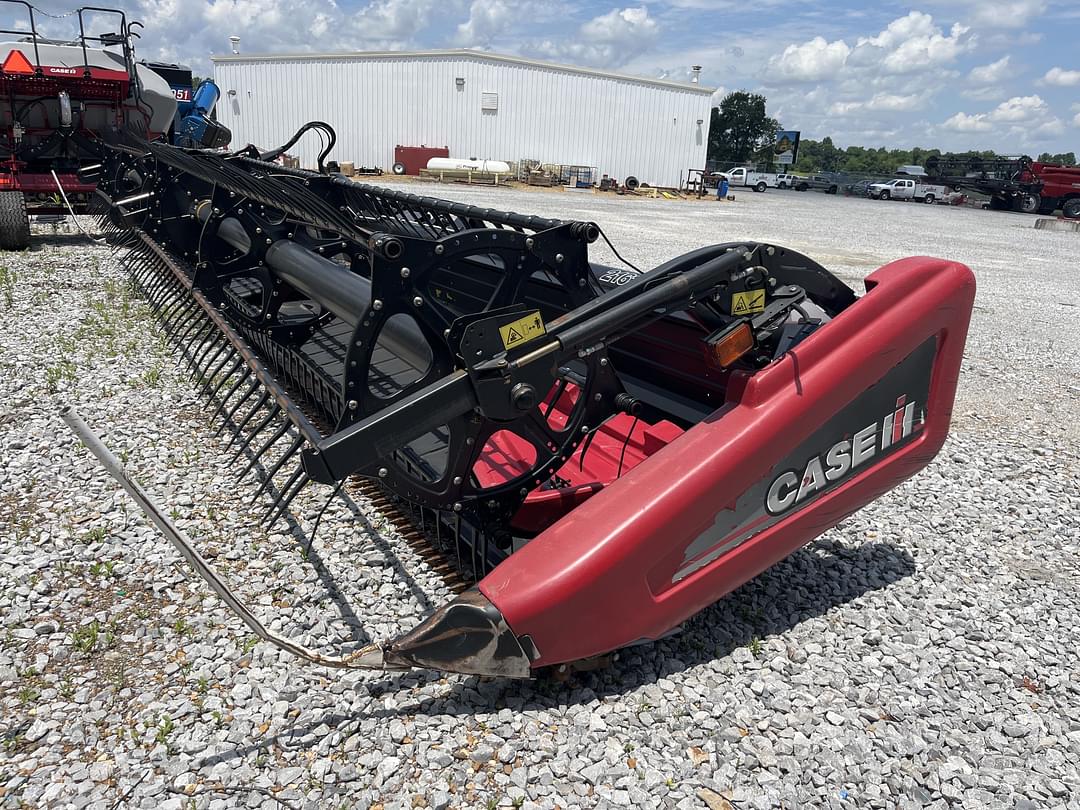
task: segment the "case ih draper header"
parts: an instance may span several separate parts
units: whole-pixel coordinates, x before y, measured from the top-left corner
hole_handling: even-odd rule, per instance
[[[433,544],[442,546],[474,585],[409,633],[337,661],[343,665],[383,668],[416,667],[526,677],[538,667],[590,657],[642,640],[657,638],[924,466],[946,437],[974,290],[973,274],[960,264],[922,257],[897,261],[871,274],[862,298],[808,257],[772,244],[732,242],[700,248],[643,273],[592,264],[587,251],[602,231],[592,222],[559,221],[481,208],[355,183],[339,176],[280,167],[251,148],[230,154],[141,142],[115,150],[96,178],[110,227],[124,241],[128,266],[197,375],[197,383],[266,490],[274,493],[269,519],[280,516],[309,481],[335,486],[355,475],[370,479],[415,509]]]
[[[232,154],[135,141],[114,151],[96,174],[109,228],[124,246],[127,266],[160,315],[247,470],[258,470],[276,520],[308,482],[337,486],[358,475],[411,506],[431,543],[440,547],[473,586],[407,634],[335,660],[299,651],[320,664],[388,669],[416,666],[523,678],[543,666],[582,659],[662,635],[926,465],[945,440],[974,292],[973,276],[963,265],[927,257],[899,260],[872,273],[861,298],[813,260],[780,246],[741,241],[702,247],[645,272],[599,266],[589,260],[589,246],[603,234],[596,224],[501,212],[352,182],[340,176],[284,168],[251,147]],[[227,601],[232,597],[192,550],[184,553]],[[176,532],[150,504],[151,517],[176,541]]]

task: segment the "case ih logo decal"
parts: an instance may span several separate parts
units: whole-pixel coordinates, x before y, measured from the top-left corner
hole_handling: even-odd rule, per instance
[[[800,511],[814,508],[815,501],[850,478],[887,460],[897,449],[916,440],[926,425],[930,383],[938,339],[931,337],[823,423],[811,434],[772,464],[767,474],[747,485],[734,504],[719,510],[710,524],[684,548],[682,561],[670,581],[676,583]]]
[[[79,74],[79,69],[75,68],[63,67],[47,66],[43,68],[43,72],[49,75],[58,75],[73,76]]]
[[[894,412],[860,430],[849,439],[844,439],[832,445],[825,453],[811,457],[804,467],[801,479],[796,471],[789,470],[776,477],[769,486],[765,500],[766,510],[773,515],[781,514],[800,504],[813,495],[840,481],[878,455],[898,445],[922,427],[924,419],[922,413],[916,419],[916,404],[905,395],[898,398]]]

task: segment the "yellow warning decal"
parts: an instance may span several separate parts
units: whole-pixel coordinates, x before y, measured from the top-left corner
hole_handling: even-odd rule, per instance
[[[731,311],[733,315],[744,315],[761,312],[765,309],[765,290],[752,290],[732,294]]]
[[[499,328],[500,335],[505,349],[509,350],[547,333],[539,311],[534,311],[518,319]]]

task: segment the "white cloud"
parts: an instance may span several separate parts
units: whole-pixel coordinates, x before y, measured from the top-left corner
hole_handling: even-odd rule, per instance
[[[983,102],[997,101],[1005,96],[1006,92],[1001,85],[989,85],[972,88],[961,89],[961,93],[964,97]]]
[[[470,15],[467,21],[457,26],[455,43],[464,47],[485,47],[513,21],[515,14],[502,0],[473,0],[470,9]]]
[[[922,106],[924,97],[918,94],[902,95],[883,93],[879,93],[874,95],[866,105],[868,109],[880,111],[908,111],[916,109]]]
[[[1049,85],[1064,87],[1080,86],[1080,70],[1068,70],[1055,66],[1048,71],[1041,79],[1041,83]]]
[[[1005,79],[1010,73],[1010,56],[1006,55],[1000,59],[989,64],[975,67],[970,72],[968,77],[970,81],[977,84],[986,85],[995,84]]]
[[[959,132],[983,132],[992,130],[993,126],[987,119],[987,114],[981,114],[969,115],[962,112],[958,112],[943,123],[944,128]]]
[[[373,0],[358,8],[343,9],[332,0],[154,0],[137,0],[134,16],[142,20],[146,26],[137,45],[140,57],[187,63],[204,75],[209,68],[206,58],[210,53],[228,53],[228,35],[240,36],[241,53],[289,52],[403,48],[418,46],[418,35],[431,25],[437,11],[447,15],[463,12],[463,0]]]
[[[645,6],[634,8],[613,9],[606,14],[593,18],[581,26],[576,38],[569,37],[558,40],[547,39],[535,44],[532,49],[543,56],[605,67],[618,66],[630,61],[641,51],[646,49],[654,43],[660,31],[660,26],[649,14]]]
[[[1080,113],[1077,113],[1072,120],[1074,126],[1080,128]]]
[[[834,77],[844,66],[851,50],[844,40],[829,42],[819,36],[800,45],[789,44],[781,54],[769,60],[769,73],[794,81],[814,81]]]
[[[971,18],[972,24],[980,27],[995,28],[1022,28],[1044,12],[1047,6],[1045,0],[977,0]]]
[[[926,71],[953,61],[960,55],[974,47],[976,41],[969,28],[959,24],[954,24],[947,35],[933,21],[932,16],[915,10],[906,15],[893,21],[876,36],[859,38],[852,54],[852,62],[869,68],[879,64],[885,73],[898,74]]]
[[[1044,117],[1049,111],[1045,101],[1037,95],[1013,97],[1000,104],[989,114],[989,118],[996,122],[1012,122],[1031,121]]]
[[[1063,135],[1065,131],[1065,125],[1058,117],[1054,117],[1034,127],[1033,131],[1033,137],[1038,140],[1047,140],[1053,137]]]
[[[867,75],[895,75],[938,70],[975,46],[977,40],[967,27],[955,23],[947,34],[934,21],[931,15],[912,10],[908,15],[892,20],[884,30],[873,36],[859,37],[852,47],[843,38],[830,42],[820,35],[801,44],[790,44],[768,61],[768,78],[800,82],[810,82],[841,78],[841,74],[858,73],[864,80]]]
[[[1065,125],[1059,118],[1053,115],[1050,108],[1044,100],[1036,94],[1029,96],[1015,96],[1001,103],[987,113],[968,114],[963,112],[958,112],[943,123],[943,128],[959,132],[985,132],[989,131],[1006,132],[1016,137],[1028,137],[1044,140],[1064,133]]]
[[[349,35],[363,40],[408,42],[417,34],[429,25],[439,12],[447,10],[444,4],[431,0],[376,0],[354,15],[349,15]]]
[[[855,101],[847,101],[845,102],[834,102],[829,108],[829,114],[833,116],[846,116],[864,109],[865,102]]]

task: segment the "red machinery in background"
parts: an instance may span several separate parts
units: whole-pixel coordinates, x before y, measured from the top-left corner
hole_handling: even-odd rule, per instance
[[[16,37],[0,43],[0,249],[26,248],[30,237],[28,213],[84,212],[96,184],[78,179],[78,169],[103,160],[106,142],[115,141],[122,131],[133,128],[155,139],[171,128],[178,104],[168,83],[154,71],[135,62],[132,41],[139,23],[129,23],[123,11],[81,7],[68,16],[79,26],[74,38],[58,41],[40,35],[34,7],[22,0],[2,0],[0,10],[13,6],[26,13],[29,27],[0,30],[0,34]],[[87,25],[110,26],[112,33],[86,34]]]
[[[1026,156],[993,158],[950,158],[932,157],[927,159],[925,169],[934,182],[950,186],[957,191],[965,189],[989,196],[989,208],[996,210],[1010,210],[1035,214],[1052,214],[1059,209],[1065,218],[1080,218],[1080,167],[1037,162]]]
[[[422,169],[426,168],[429,160],[436,157],[449,158],[449,147],[404,146],[398,144],[395,148],[392,170],[394,175],[418,175]]]

